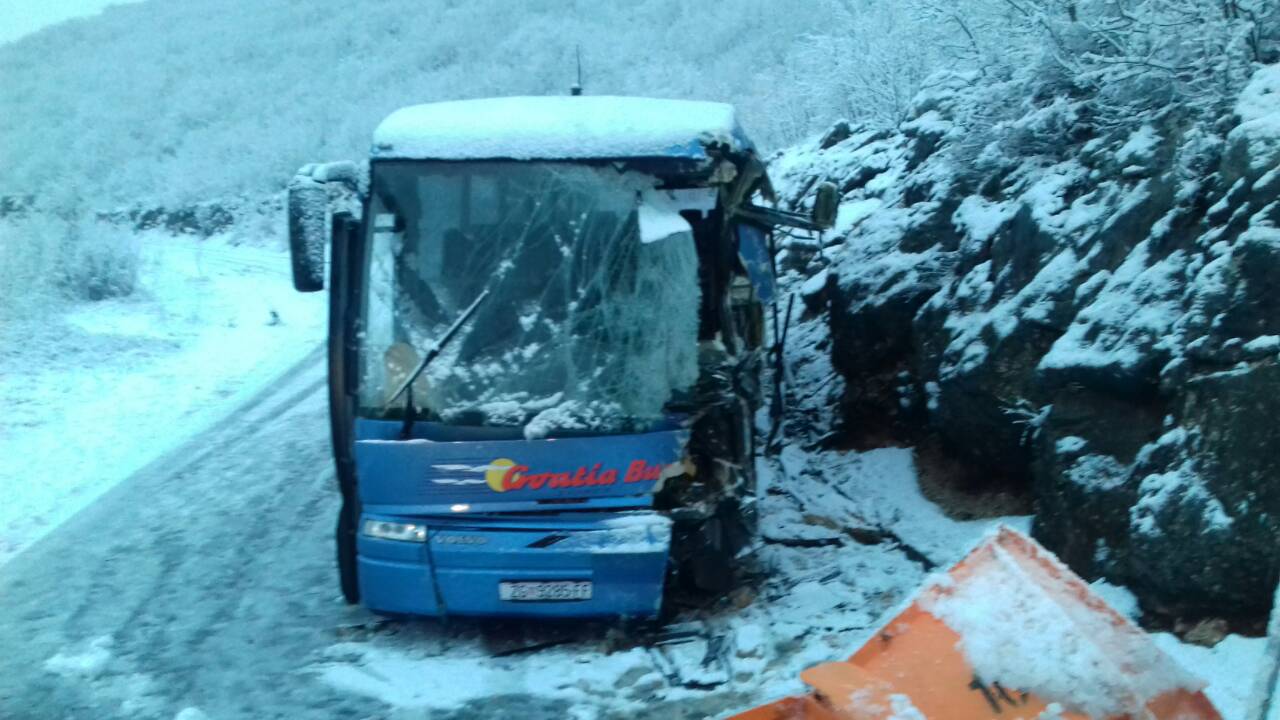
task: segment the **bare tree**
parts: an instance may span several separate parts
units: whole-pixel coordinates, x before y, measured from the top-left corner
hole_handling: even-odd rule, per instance
[[[1012,93],[1038,87],[1047,96],[1079,98],[1088,105],[1088,116],[1102,129],[1117,128],[1143,122],[1172,105],[1192,114],[1219,115],[1226,112],[1258,63],[1275,61],[1280,53],[1280,10],[1274,0],[969,0],[959,3],[947,0],[916,0],[921,20],[951,25],[969,44],[956,58],[973,63],[984,76],[1009,81]]]

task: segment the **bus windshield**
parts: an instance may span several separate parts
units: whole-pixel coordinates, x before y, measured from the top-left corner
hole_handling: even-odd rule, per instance
[[[688,222],[658,201],[654,177],[613,167],[568,163],[496,162],[384,162],[373,165],[369,211],[361,345],[360,409],[364,417],[397,417],[407,400],[388,401],[432,344],[484,290],[487,299],[410,388],[418,417],[453,425],[521,427],[529,438],[565,432],[634,433],[661,421],[668,403],[688,392],[696,380],[699,294],[697,254]]]

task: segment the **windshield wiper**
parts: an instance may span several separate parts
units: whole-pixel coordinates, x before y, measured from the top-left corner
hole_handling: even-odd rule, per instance
[[[387,408],[402,394],[408,393],[404,413],[404,422],[401,433],[402,439],[409,439],[415,420],[415,408],[411,386],[430,363],[437,357],[458,331],[476,311],[480,305],[489,296],[489,290],[485,289],[476,298],[458,317],[442,336],[433,343],[417,366],[386,403]]]

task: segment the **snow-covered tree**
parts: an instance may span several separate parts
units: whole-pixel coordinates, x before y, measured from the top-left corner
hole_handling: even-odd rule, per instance
[[[1280,55],[1280,8],[1271,0],[969,0],[964,3],[920,0],[921,17],[952,25],[969,43],[957,46],[959,57],[994,80],[1013,79],[1021,86],[1041,87],[1076,98],[1088,97],[1095,121],[1104,126],[1145,121],[1142,116],[1174,105],[1196,112],[1221,113],[1236,96],[1258,63],[1274,62]]]

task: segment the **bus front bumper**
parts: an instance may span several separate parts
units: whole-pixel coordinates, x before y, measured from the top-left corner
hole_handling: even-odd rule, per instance
[[[654,617],[660,611],[670,540],[670,524],[664,516],[646,511],[577,518],[504,518],[486,523],[483,518],[411,518],[371,515],[362,516],[357,559],[362,602],[373,612],[429,616],[558,617]],[[365,532],[369,521],[408,524],[425,529],[423,541],[392,540],[370,535]]]

